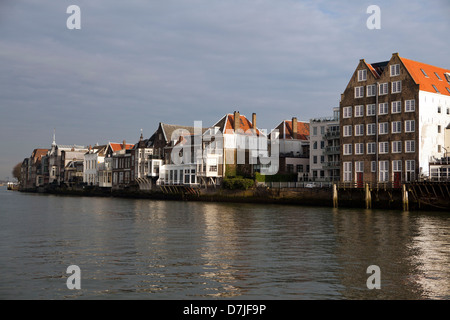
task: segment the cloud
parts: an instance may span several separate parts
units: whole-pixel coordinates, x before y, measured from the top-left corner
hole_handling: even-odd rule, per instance
[[[366,25],[368,1],[229,0],[101,1],[59,1],[43,0],[38,3],[31,1],[2,2],[0,21],[0,99],[1,106],[0,133],[2,137],[1,148],[16,159],[26,157],[34,147],[49,144],[53,127],[57,127],[58,142],[85,144],[138,139],[141,127],[148,136],[155,130],[159,121],[189,125],[195,120],[202,120],[205,125],[212,124],[225,113],[238,110],[248,115],[256,111],[260,127],[270,130],[282,120],[296,116],[304,120],[314,117],[330,115],[359,60],[364,57],[370,62],[388,60],[394,51],[409,58],[445,67],[448,60],[445,46],[448,5],[439,0],[424,3],[420,1],[378,1],[382,13],[381,30],[367,30]],[[75,3],[81,7],[81,30],[67,30],[66,25],[66,7]],[[6,169],[0,165],[0,179]]]

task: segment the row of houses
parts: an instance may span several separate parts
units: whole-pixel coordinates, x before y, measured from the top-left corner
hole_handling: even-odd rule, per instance
[[[294,117],[290,120],[281,121],[277,127],[269,133],[256,127],[256,112],[251,119],[237,111],[225,115],[210,127],[203,127],[201,122],[188,126],[161,123],[150,138],[144,139],[142,132],[138,142],[131,144],[125,142],[119,143],[109,142],[103,145],[86,146],[69,146],[56,144],[55,135],[50,149],[35,149],[29,158],[25,158],[22,163],[21,180],[22,189],[28,189],[50,185],[62,186],[85,185],[104,188],[121,189],[134,186],[142,190],[149,190],[156,186],[163,185],[214,186],[220,186],[225,176],[254,176],[256,172],[263,174],[288,174],[296,177],[298,172],[303,180],[308,178],[309,164],[309,122],[299,121]]]
[[[144,139],[142,132],[138,142],[131,144],[125,142],[91,146],[57,145],[54,138],[50,149],[34,149],[29,158],[23,159],[21,187],[25,189],[48,185],[90,185],[104,188],[121,189],[133,186],[145,191],[160,185],[219,186],[226,176],[254,176],[258,173],[264,175],[288,176],[294,181],[347,182],[361,185],[366,182],[399,184],[420,179],[445,180],[450,178],[450,70],[422,63],[401,57],[395,52],[389,61],[368,63],[362,58],[353,73],[347,86],[341,96],[339,106],[330,110],[331,116],[300,121],[295,117],[281,121],[270,133],[258,128],[255,113],[249,118],[237,111],[225,115],[212,125],[204,126],[200,121],[191,126],[161,123],[150,138]]]

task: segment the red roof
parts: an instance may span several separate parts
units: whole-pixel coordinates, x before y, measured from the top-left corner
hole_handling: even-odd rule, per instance
[[[434,66],[404,58],[400,57],[401,60],[414,80],[419,86],[420,90],[450,96],[450,84],[447,80],[445,73],[449,73],[450,75],[450,70]],[[439,92],[437,92],[433,86],[434,85]]]
[[[115,152],[116,152],[123,149],[123,144],[121,143],[110,143],[111,147],[114,153]],[[129,150],[133,148],[134,144],[126,144],[126,150]]]
[[[240,121],[239,128],[241,131],[242,129],[244,133],[248,133],[249,131],[248,130],[254,129],[253,126],[252,122],[245,116],[244,115],[240,115],[239,117]],[[226,125],[223,133],[226,133],[231,131],[231,130],[235,131],[234,124],[234,114],[228,114],[227,117]],[[256,134],[259,136],[261,133],[256,127]]]
[[[297,139],[302,140],[308,140],[308,138],[310,134],[309,123],[305,122],[297,121]],[[285,120],[284,123],[285,123],[285,127],[284,138],[287,139],[293,139],[292,120]]]

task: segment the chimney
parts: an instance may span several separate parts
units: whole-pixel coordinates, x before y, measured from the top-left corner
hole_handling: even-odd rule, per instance
[[[294,117],[292,119],[292,133],[293,139],[297,139],[298,124],[297,119],[298,118]]]
[[[126,140],[123,140],[123,142],[122,149],[125,150],[126,150]]]
[[[235,111],[234,114],[234,131],[237,132],[239,130],[240,126],[240,115],[239,111]]]
[[[253,113],[252,116],[252,125],[253,129],[257,130],[256,129],[256,113]]]

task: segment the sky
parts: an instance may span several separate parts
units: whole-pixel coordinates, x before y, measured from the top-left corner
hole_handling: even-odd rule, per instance
[[[314,0],[157,0],[0,0],[0,180],[11,177],[12,166],[30,156],[34,148],[50,148],[54,129],[57,144],[91,145],[118,142],[137,143],[142,129],[145,138],[151,137],[159,122],[193,126],[195,121],[202,121],[203,127],[211,126],[225,114],[239,111],[250,118],[254,111],[257,116],[257,127],[270,131],[282,121],[296,117],[303,122],[315,117],[330,117],[361,58],[370,63],[389,60],[394,52],[406,58],[450,69],[450,56],[448,52],[450,0],[402,0],[384,1],[344,0],[336,1]],[[370,4],[380,7],[380,29],[369,29],[366,24],[374,12],[366,13]],[[72,21],[72,12],[66,13],[71,4],[80,7],[80,29],[68,29],[67,20]]]

